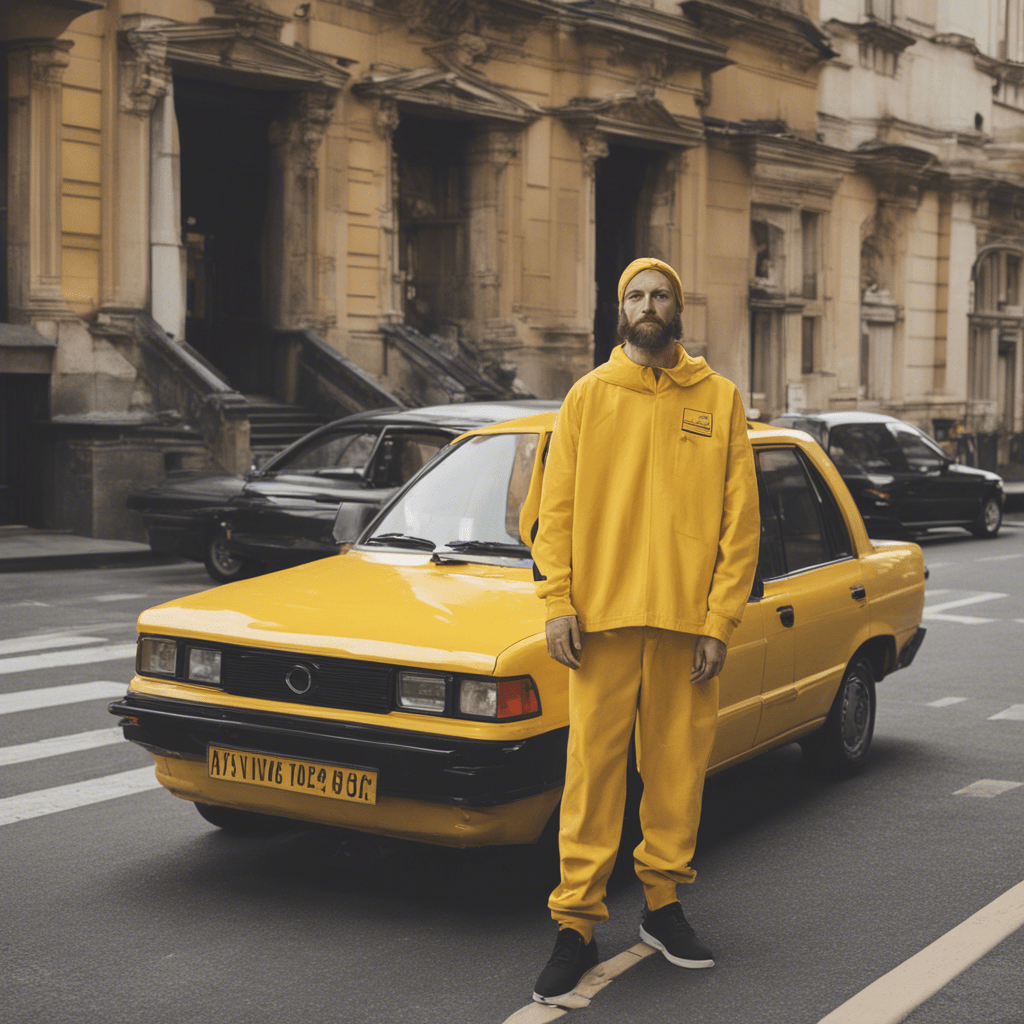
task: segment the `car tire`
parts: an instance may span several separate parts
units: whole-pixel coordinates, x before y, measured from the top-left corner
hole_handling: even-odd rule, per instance
[[[242,836],[264,836],[276,834],[293,828],[294,824],[289,820],[247,811],[195,802],[195,807],[204,820],[230,834]]]
[[[219,583],[228,583],[244,578],[252,571],[252,564],[231,554],[227,544],[227,537],[223,529],[218,529],[209,535],[206,542],[204,556],[204,564],[208,573],[213,580]]]
[[[860,771],[866,763],[872,740],[876,708],[875,681],[872,665],[866,656],[857,654],[847,667],[824,725],[816,731],[800,740],[805,763],[818,774],[830,777],[849,777]]]
[[[977,518],[968,528],[972,535],[982,539],[995,537],[999,532],[1002,521],[1002,506],[996,494],[991,494],[985,500]]]

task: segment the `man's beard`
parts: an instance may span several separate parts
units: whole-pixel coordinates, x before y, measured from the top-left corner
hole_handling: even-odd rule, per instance
[[[663,348],[669,344],[682,338],[682,329],[681,314],[677,313],[667,324],[655,315],[646,315],[634,324],[630,324],[624,312],[620,310],[617,332],[620,341],[628,342],[640,350],[655,351]]]

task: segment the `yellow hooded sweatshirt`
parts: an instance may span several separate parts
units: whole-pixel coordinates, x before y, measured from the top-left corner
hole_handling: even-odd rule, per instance
[[[758,554],[760,523],[755,468],[742,403],[736,386],[677,345],[677,364],[656,373],[631,361],[619,345],[608,361],[579,380],[569,392],[557,418],[544,473],[537,535],[532,549],[538,572],[537,594],[545,600],[547,619],[576,614],[585,632],[644,625],[715,637],[727,643],[750,595]]]

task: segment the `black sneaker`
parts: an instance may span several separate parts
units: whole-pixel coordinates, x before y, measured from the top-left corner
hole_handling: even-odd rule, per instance
[[[585,943],[583,936],[573,928],[564,928],[559,931],[552,955],[536,982],[532,1000],[541,1003],[559,1005],[559,1001],[571,994],[585,973],[598,963],[598,953],[596,940]]]
[[[701,943],[685,917],[679,903],[675,902],[652,912],[645,906],[639,933],[642,940],[662,952],[666,959],[679,966],[695,969],[711,967],[715,964],[711,950]]]

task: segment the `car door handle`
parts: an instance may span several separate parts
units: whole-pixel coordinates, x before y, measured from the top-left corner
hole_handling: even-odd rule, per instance
[[[780,617],[780,620],[783,626],[788,628],[793,626],[795,621],[795,615],[793,605],[785,605],[777,608],[776,610]]]
[[[861,584],[850,587],[851,595],[854,600],[864,600],[866,597],[866,588]]]

